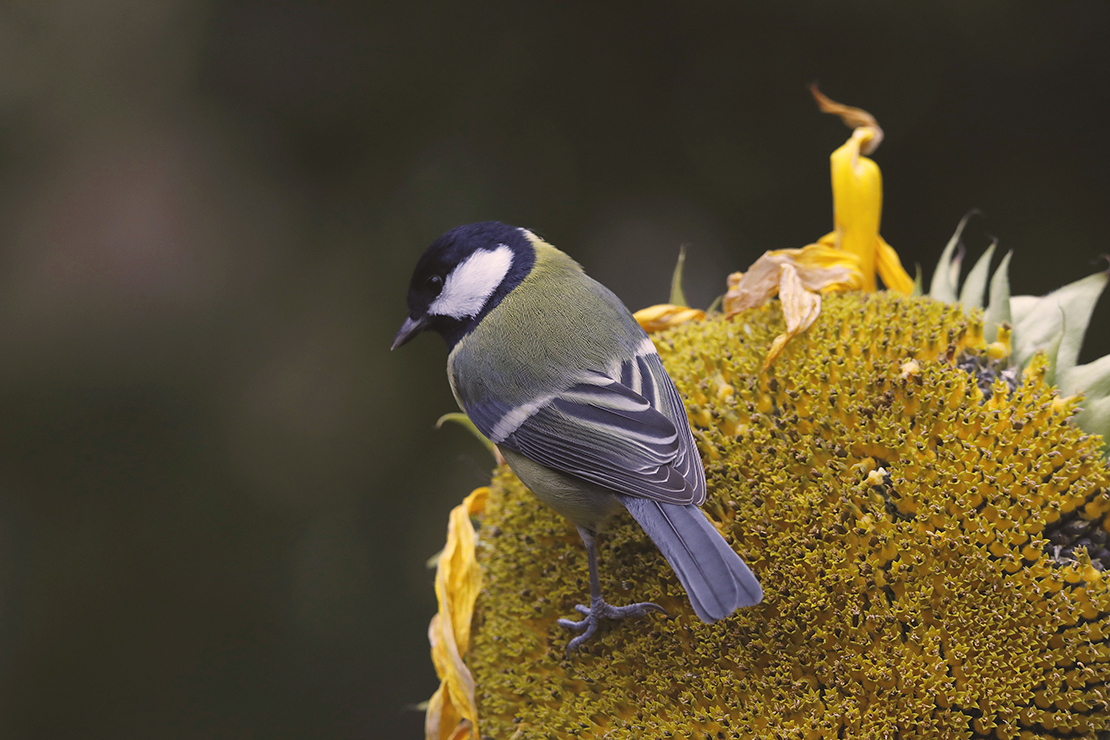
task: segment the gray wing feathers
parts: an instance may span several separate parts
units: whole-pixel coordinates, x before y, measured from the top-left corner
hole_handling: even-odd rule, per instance
[[[618,492],[674,504],[703,503],[705,498],[704,473],[679,394],[665,371],[657,354],[653,352],[626,360],[610,375],[595,374],[540,403],[501,439],[494,435],[494,442],[502,443],[543,465],[575,475]],[[468,405],[467,412],[485,434],[500,425],[486,409]]]
[[[695,493],[692,503],[700,506],[706,500],[706,484],[704,470],[687,420],[685,407],[673,382],[667,374],[658,355],[654,353],[637,359],[654,378],[661,397],[659,405],[665,407],[664,413],[675,422],[679,435],[677,455],[670,466],[687,480]]]
[[[674,505],[628,496],[619,496],[621,501],[663,554],[682,584],[698,617],[704,622],[711,623],[724,618],[740,607],[759,604],[763,594],[757,578],[696,505]]]

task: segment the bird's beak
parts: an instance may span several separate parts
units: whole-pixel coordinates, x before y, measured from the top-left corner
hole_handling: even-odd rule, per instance
[[[405,320],[394,339],[390,349],[393,350],[403,345],[409,341],[427,326],[428,320],[426,315],[416,319],[410,317]]]

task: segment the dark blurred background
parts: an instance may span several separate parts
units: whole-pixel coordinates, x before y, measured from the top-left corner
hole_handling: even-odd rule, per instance
[[[0,738],[417,738],[423,717],[411,708],[436,688],[425,632],[436,605],[426,559],[442,546],[448,510],[487,478],[491,460],[458,427],[434,432],[433,421],[454,407],[444,376],[445,351],[434,335],[390,354],[411,268],[427,244],[452,225],[490,218],[535,227],[636,308],[665,300],[678,246],[689,243],[687,294],[703,307],[764,250],[802,246],[832,229],[828,156],[849,134],[838,120],[818,113],[804,86],[817,79],[830,97],[874,112],[888,134],[876,157],[886,177],[883,234],[908,264],[930,269],[963,212],[982,208],[966,239],[973,258],[996,236],[1013,255],[1014,292],[1038,294],[1102,268],[1091,261],[1107,250],[1110,151],[1106,130],[1108,8],[1102,2],[772,3],[560,3],[203,2],[196,0],[13,0],[0,8]],[[1101,301],[1083,361],[1110,352],[1108,299]]]

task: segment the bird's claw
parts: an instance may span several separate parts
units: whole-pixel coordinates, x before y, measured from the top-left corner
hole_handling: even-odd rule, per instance
[[[584,615],[583,619],[578,621],[562,618],[558,620],[558,624],[567,629],[581,633],[570,641],[567,647],[568,656],[595,635],[601,619],[620,619],[643,616],[651,612],[658,612],[670,617],[669,613],[659,605],[649,602],[643,602],[617,607],[599,599],[588,607],[580,604],[575,606],[576,611]]]

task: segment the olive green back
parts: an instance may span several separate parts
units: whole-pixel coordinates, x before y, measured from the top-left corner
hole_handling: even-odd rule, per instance
[[[476,404],[515,407],[526,403],[543,394],[565,389],[589,372],[608,373],[623,359],[633,356],[645,335],[625,306],[611,291],[587,276],[572,258],[536,237],[531,236],[537,257],[532,272],[485,317],[481,325],[459,342],[448,357],[448,375],[457,400],[465,411]]]

